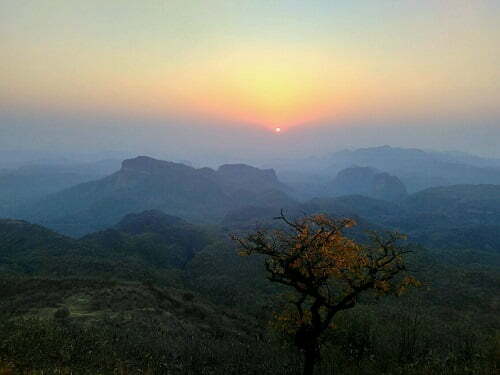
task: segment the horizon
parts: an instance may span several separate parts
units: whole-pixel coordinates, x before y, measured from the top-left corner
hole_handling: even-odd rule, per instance
[[[110,162],[118,162],[122,163],[127,160],[144,157],[162,161],[181,164],[198,169],[207,167],[215,170],[224,165],[230,165],[243,164],[258,168],[271,169],[279,172],[284,165],[285,170],[291,169],[288,163],[299,162],[307,162],[315,159],[321,165],[330,159],[334,161],[336,156],[346,152],[355,153],[362,151],[401,150],[406,152],[415,151],[422,152],[431,157],[443,158],[449,157],[457,163],[457,157],[473,158],[485,163],[492,162],[491,166],[500,166],[500,158],[483,157],[479,155],[458,150],[447,150],[412,148],[408,148],[385,144],[367,147],[351,147],[315,155],[307,155],[300,157],[289,157],[257,159],[237,158],[232,159],[218,158],[203,158],[183,159],[175,155],[120,151],[109,150],[83,153],[77,152],[66,152],[35,150],[0,150],[0,155],[4,162],[0,164],[0,168],[14,169],[29,166],[71,166]],[[458,162],[466,165],[475,165],[472,161],[462,160]],[[299,170],[305,168],[302,164],[294,169]]]

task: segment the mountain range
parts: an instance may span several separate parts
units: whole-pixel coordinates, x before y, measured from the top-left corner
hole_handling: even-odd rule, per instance
[[[119,170],[107,176],[65,188],[56,192],[26,201],[9,211],[0,211],[0,215],[43,225],[60,233],[78,237],[113,227],[126,215],[151,210],[155,210],[196,223],[224,226],[228,228],[253,226],[258,222],[267,222],[283,208],[292,215],[324,210],[334,215],[356,216],[373,223],[410,232],[424,242],[431,232],[441,231],[442,237],[455,226],[471,228],[475,226],[495,226],[498,222],[498,200],[500,196],[499,185],[487,184],[450,185],[425,189],[416,193],[408,194],[405,184],[399,177],[372,166],[368,167],[352,166],[339,171],[331,181],[318,181],[318,194],[309,199],[297,199],[298,185],[289,186],[280,181],[273,169],[261,169],[243,164],[225,164],[216,169],[192,167],[184,164],[159,160],[144,156],[123,161]],[[341,153],[342,157],[359,162],[372,155],[371,164],[381,166],[388,154],[396,153],[402,157],[397,161],[387,162],[386,166],[404,163],[411,164],[417,159],[429,160],[427,153],[416,150],[382,148]],[[491,179],[497,178],[492,174]]]
[[[500,186],[496,161],[462,155],[383,147],[337,153],[321,159],[290,162],[288,171],[281,165],[263,169],[244,164],[226,164],[214,169],[140,156],[118,163],[114,160],[79,164],[61,161],[20,166],[9,161],[0,173],[0,218],[0,247],[0,373],[72,373],[275,374],[285,369],[298,374],[297,352],[284,349],[280,328],[267,332],[274,311],[282,311],[286,288],[268,281],[262,256],[241,257],[231,235],[246,235],[258,228],[283,229],[287,227],[274,218],[282,212],[291,220],[314,214],[327,214],[335,218],[353,218],[357,224],[343,233],[361,244],[369,244],[370,231],[398,231],[408,235],[406,261],[409,271],[423,286],[398,298],[386,298],[374,304],[378,296],[360,298],[358,306],[335,320],[334,340],[328,342],[336,373],[352,363],[346,374],[374,367],[372,373],[429,373],[428,363],[436,364],[434,375],[452,368],[465,368],[459,373],[493,373],[479,370],[478,363],[495,370],[493,359],[499,327],[500,243]]]
[[[141,156],[123,161],[120,170],[104,178],[80,184],[46,196],[33,203],[22,206],[19,210],[17,216],[49,227],[64,233],[77,236],[109,227],[113,225],[126,214],[147,210],[156,209],[197,222],[206,222],[220,219],[230,210],[252,202],[285,201],[289,199],[282,191],[289,189],[278,180],[273,170],[263,170],[242,164],[224,165],[215,170],[210,168],[197,169],[180,163],[163,161],[147,157]]]
[[[351,150],[344,150],[321,157],[312,157],[305,159],[293,160],[277,160],[272,163],[282,181],[296,188],[296,195],[301,198],[311,198],[322,193],[339,172],[347,168],[356,167],[366,167],[373,168],[396,177],[404,184],[408,192],[412,193],[432,187],[462,184],[500,184],[500,159],[490,159],[459,152],[440,152],[417,149],[386,146],[381,146]]]

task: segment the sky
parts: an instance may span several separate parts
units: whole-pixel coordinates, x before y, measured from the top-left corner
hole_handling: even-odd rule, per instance
[[[167,0],[0,0],[0,149],[95,150],[124,150],[141,153],[164,153],[179,158],[202,158],[216,155],[231,159],[324,154],[340,149],[391,144],[397,146],[461,150],[492,157],[500,157],[500,2],[495,0]]]

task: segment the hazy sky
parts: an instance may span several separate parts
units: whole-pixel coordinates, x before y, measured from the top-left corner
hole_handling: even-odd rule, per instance
[[[281,154],[320,154],[341,148],[383,144],[464,150],[490,156],[500,156],[500,0],[239,0],[0,0],[0,148],[130,150],[143,153],[165,151],[184,157],[214,154],[236,157],[264,157]],[[283,129],[279,135],[274,132],[277,126]]]

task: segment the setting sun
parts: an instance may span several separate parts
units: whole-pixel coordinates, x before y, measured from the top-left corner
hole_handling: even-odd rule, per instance
[[[282,132],[281,131],[281,129],[282,128],[279,127],[275,128],[275,132],[278,133]]]

